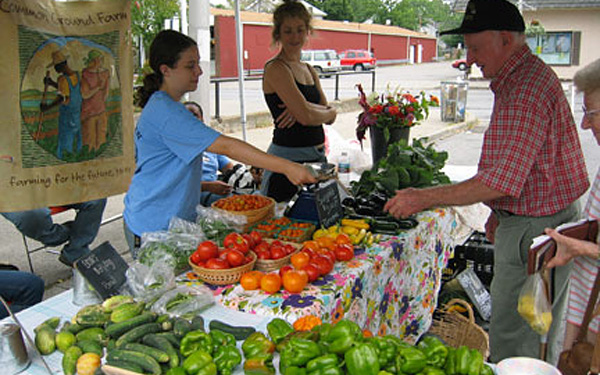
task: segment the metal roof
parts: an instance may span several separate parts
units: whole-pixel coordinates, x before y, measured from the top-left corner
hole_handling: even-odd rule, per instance
[[[509,0],[517,5],[522,2],[522,11],[532,11],[538,9],[567,9],[590,8],[600,8],[600,0],[520,0]],[[463,12],[466,7],[468,0],[455,0],[452,6],[453,11]]]

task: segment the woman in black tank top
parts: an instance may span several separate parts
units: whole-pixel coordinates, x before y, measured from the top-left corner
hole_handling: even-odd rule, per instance
[[[275,124],[272,143],[266,152],[298,162],[326,162],[324,146],[325,137],[322,123],[329,124],[334,122],[337,114],[335,109],[328,105],[316,71],[309,65],[300,61],[301,52],[311,30],[311,15],[303,5],[297,1],[286,1],[275,10],[273,17],[273,30],[272,35],[274,44],[280,45],[280,49],[276,56],[267,62],[264,69],[263,88],[264,95]],[[297,187],[289,184],[283,176],[266,171],[263,180],[262,193],[274,198],[278,202],[289,200],[297,191]]]

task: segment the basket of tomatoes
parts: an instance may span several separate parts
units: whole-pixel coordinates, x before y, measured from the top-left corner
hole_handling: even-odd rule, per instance
[[[257,256],[242,240],[242,236],[237,233],[232,233],[226,237],[224,242],[225,248],[219,248],[217,244],[212,241],[205,241],[199,244],[195,252],[189,258],[189,263],[196,275],[205,282],[215,285],[226,285],[238,282],[243,274],[252,270],[257,260]],[[228,243],[228,238],[235,242]],[[227,244],[233,244],[228,247]]]
[[[213,209],[225,211],[232,214],[245,216],[247,223],[243,231],[247,231],[254,223],[270,218],[274,215],[275,207],[275,201],[271,198],[260,195],[255,195],[248,194],[244,195],[234,195],[214,201],[211,206]]]
[[[300,251],[301,249],[301,244],[284,241],[269,239],[264,239],[254,247],[253,251],[257,254],[256,269],[265,272],[269,272],[280,269],[283,266],[289,264],[292,255]]]

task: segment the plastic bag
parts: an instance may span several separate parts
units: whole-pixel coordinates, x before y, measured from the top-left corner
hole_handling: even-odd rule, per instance
[[[153,265],[149,266],[143,264],[136,261],[130,266],[126,272],[126,284],[131,294],[138,300],[149,301],[171,289],[176,286],[173,268],[170,264],[173,260],[171,254],[165,254],[163,258],[156,261]]]
[[[142,234],[142,245],[138,253],[138,261],[147,266],[152,266],[158,261],[163,262],[170,266],[176,275],[190,268],[188,261],[189,257],[196,249],[200,241],[200,237],[184,233],[176,233],[165,231],[159,231],[157,232],[150,232]],[[170,258],[164,256],[168,254]]]
[[[176,316],[180,316],[187,313],[198,313],[203,309],[214,303],[214,298],[211,290],[205,286],[199,285],[190,286],[180,285],[175,288],[170,290],[163,295],[152,305],[151,310],[159,314],[167,314]]]
[[[541,272],[530,275],[523,286],[519,295],[518,306],[518,312],[537,334],[546,335],[550,328],[552,321],[551,305],[547,297],[545,284],[542,277]]]
[[[185,220],[178,217],[172,217],[169,223],[168,231],[174,233],[181,233],[188,234],[193,236],[198,237],[199,242],[205,238],[202,228],[196,223]]]
[[[245,216],[232,214],[219,210],[215,210],[211,208],[199,205],[196,207],[197,217],[197,223],[202,230],[206,239],[211,240],[221,246],[223,245],[223,240],[227,234],[235,231],[236,232],[242,233],[248,219]]]

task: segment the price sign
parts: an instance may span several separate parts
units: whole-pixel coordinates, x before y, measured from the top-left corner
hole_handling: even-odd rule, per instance
[[[109,242],[104,242],[99,246],[88,254],[80,258],[74,263],[75,267],[83,276],[95,289],[103,299],[119,294],[119,290],[126,280],[125,273],[128,269],[128,265]]]
[[[318,188],[314,190],[316,204],[319,216],[320,224],[325,227],[328,227],[334,225],[342,219],[344,213],[340,198],[337,182],[335,178],[319,184]]]

